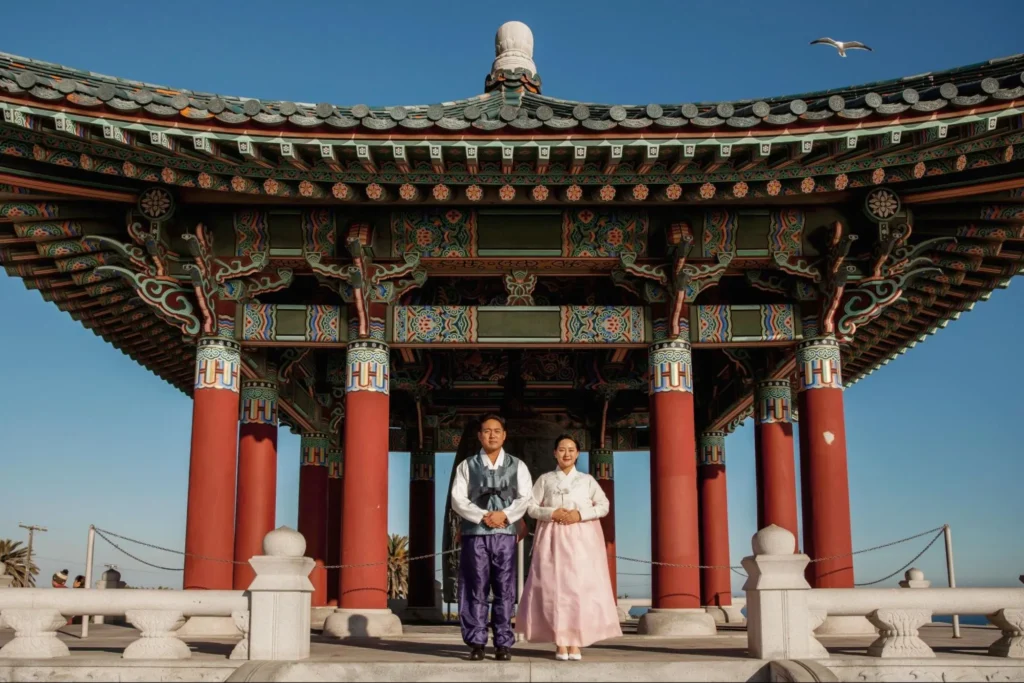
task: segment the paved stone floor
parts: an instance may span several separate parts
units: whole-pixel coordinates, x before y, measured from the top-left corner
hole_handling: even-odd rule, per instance
[[[314,634],[311,649],[311,659],[324,662],[380,663],[452,662],[465,659],[467,650],[462,642],[457,625],[419,626],[407,626],[403,637],[391,639],[341,642]],[[681,639],[654,639],[635,635],[635,624],[625,624],[623,638],[603,642],[583,651],[585,660],[592,662],[609,662],[708,661],[739,658],[746,659],[746,633],[742,627],[720,627],[719,634],[713,637]],[[81,640],[79,624],[62,628],[59,637],[71,650],[73,659],[86,658],[95,661],[119,659],[122,651],[138,634],[133,628],[110,625],[91,625],[89,637]],[[962,626],[962,638],[953,640],[950,625],[936,624],[921,628],[922,637],[940,657],[971,658],[985,656],[987,647],[999,637],[999,630],[989,626]],[[830,637],[821,639],[833,658],[863,658],[871,637]],[[193,655],[192,661],[225,659],[236,641],[188,639]],[[553,660],[554,649],[552,645],[519,643],[513,651],[514,659],[521,661]],[[14,636],[10,629],[1,629],[0,647]],[[488,659],[493,657],[489,648]]]

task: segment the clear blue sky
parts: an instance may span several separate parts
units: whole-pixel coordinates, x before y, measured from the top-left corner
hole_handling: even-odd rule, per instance
[[[1024,7],[1013,0],[987,1],[984,11],[968,12],[952,1],[866,3],[784,2],[735,5],[670,2],[408,2],[376,3],[180,2],[172,6],[96,1],[69,21],[53,21],[78,6],[40,0],[3,7],[3,51],[126,78],[229,95],[342,104],[428,104],[478,94],[493,57],[493,33],[503,21],[518,19],[532,26],[545,93],[568,99],[628,104],[700,101],[790,94],[946,69],[1017,53]],[[186,398],[12,279],[0,274],[0,435],[0,537],[25,538],[18,521],[49,527],[36,539],[43,586],[57,568],[82,573],[88,523],[168,547],[183,548],[191,405]],[[1020,489],[1024,468],[1019,437],[1024,367],[1013,355],[1024,332],[1024,283],[1017,282],[846,393],[854,547],[865,548],[950,522],[954,531],[960,585],[1015,585],[1024,565],[1019,521],[1024,515]],[[649,558],[648,458],[623,452],[616,462],[620,554]],[[747,554],[756,523],[751,421],[727,439],[732,562]],[[280,437],[278,522],[296,525],[299,438],[284,431]],[[923,540],[857,558],[857,581],[878,579],[906,562],[925,544]],[[391,455],[390,529],[401,534],[407,531],[408,455]],[[132,585],[180,585],[180,575],[145,568],[98,542],[97,563],[116,562]],[[865,41],[876,50],[840,59],[829,49],[806,44],[821,35]],[[917,564],[936,582],[945,576],[939,543]],[[650,594],[647,577],[622,575],[619,590],[637,596]],[[441,453],[436,470],[440,508],[453,457]],[[144,560],[181,566],[173,556],[142,549]],[[623,562],[620,572],[644,572],[644,565]]]

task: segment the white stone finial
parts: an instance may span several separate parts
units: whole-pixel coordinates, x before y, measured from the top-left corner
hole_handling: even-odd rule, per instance
[[[792,555],[796,547],[796,540],[794,535],[786,529],[773,524],[755,533],[752,539],[752,547],[754,555]]]
[[[263,541],[263,551],[265,556],[282,557],[303,557],[306,547],[306,541],[303,535],[287,526],[282,526],[266,534]]]
[[[492,66],[492,73],[501,70],[510,71],[521,69],[535,75],[537,71],[536,66],[533,60],[534,40],[531,29],[523,23],[518,21],[505,22],[498,30],[495,39],[495,51],[496,57]]]
[[[905,572],[905,579],[918,581],[924,579],[924,573],[919,569],[915,568],[911,568]]]
[[[923,571],[917,568],[911,568],[905,572],[905,579],[899,582],[899,586],[903,588],[930,588],[931,582],[926,580]]]

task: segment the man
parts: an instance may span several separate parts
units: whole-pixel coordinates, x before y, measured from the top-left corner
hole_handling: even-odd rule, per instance
[[[511,661],[510,650],[515,641],[511,620],[516,598],[516,524],[524,517],[531,498],[533,482],[526,464],[503,451],[506,432],[504,419],[496,415],[487,415],[481,421],[478,436],[481,446],[478,454],[464,461],[457,467],[451,495],[452,508],[461,518],[461,550],[459,588],[459,613],[463,640],[471,648],[470,661],[483,660],[487,636],[489,592],[493,591],[494,601],[491,621],[496,661]]]

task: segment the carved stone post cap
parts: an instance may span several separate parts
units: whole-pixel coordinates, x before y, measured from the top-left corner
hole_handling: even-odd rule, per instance
[[[275,557],[302,557],[306,549],[306,540],[302,534],[286,526],[282,526],[266,534],[263,543],[263,551],[265,555]]]
[[[796,540],[794,535],[786,529],[773,524],[756,533],[752,538],[752,548],[755,556],[764,555],[792,555],[796,547]]]
[[[919,569],[915,568],[911,568],[905,572],[905,579],[899,582],[900,587],[905,588],[927,588],[931,586],[931,582],[925,579],[925,574]]]

